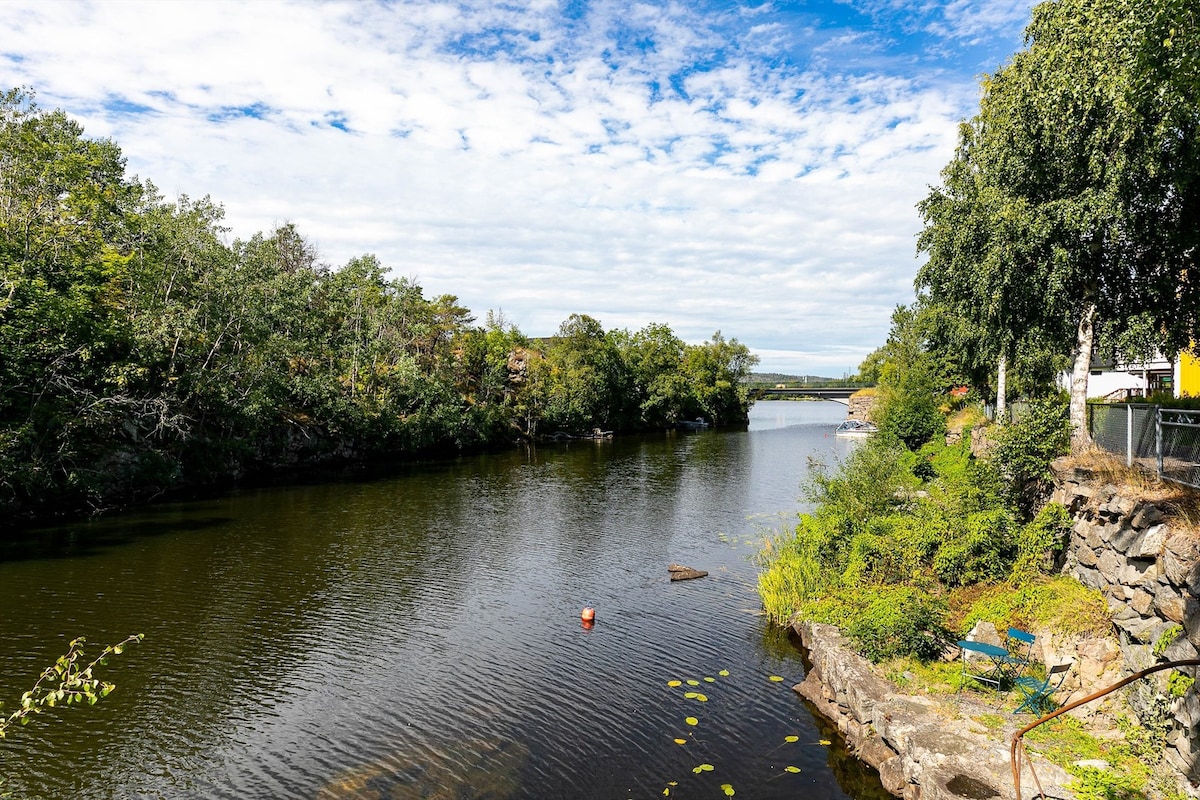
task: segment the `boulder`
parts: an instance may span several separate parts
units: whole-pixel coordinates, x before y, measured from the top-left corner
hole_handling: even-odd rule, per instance
[[[678,581],[695,579],[707,576],[708,572],[677,564],[670,564],[668,567],[671,581]]]

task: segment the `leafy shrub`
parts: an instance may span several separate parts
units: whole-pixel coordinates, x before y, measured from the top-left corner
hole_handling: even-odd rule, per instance
[[[925,659],[933,658],[941,652],[947,637],[941,623],[943,608],[932,595],[915,587],[907,586],[877,585],[868,587],[854,587],[854,596],[846,604],[843,630],[859,647],[864,656],[875,662],[894,657],[909,656]]]
[[[969,514],[963,525],[938,548],[933,560],[933,568],[938,577],[948,585],[955,586],[999,579],[1007,573],[1016,550],[1012,529],[1016,522],[1006,509],[998,508]]]
[[[1017,537],[1017,555],[1012,572],[1012,579],[1017,580],[1026,579],[1034,575],[1048,572],[1053,569],[1056,555],[1065,548],[1071,525],[1071,519],[1068,511],[1063,505],[1056,503],[1047,503],[1038,513],[1034,520],[1023,526]]]
[[[1041,494],[1040,489],[1050,478],[1050,464],[1055,458],[1068,452],[1070,444],[1070,431],[1065,397],[1059,396],[1031,401],[1028,415],[1018,423],[999,426],[991,456],[992,462],[1003,479],[1003,490],[1006,500],[1028,517]]]
[[[945,430],[945,416],[940,410],[931,392],[916,390],[912,391],[898,391],[890,393],[884,398],[876,414],[876,421],[883,437],[894,438],[911,450],[915,450]]]

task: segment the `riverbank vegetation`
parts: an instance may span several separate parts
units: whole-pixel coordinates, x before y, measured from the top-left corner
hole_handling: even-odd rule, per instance
[[[896,310],[888,340],[860,366],[860,380],[879,385],[875,420],[881,432],[832,471],[817,464],[808,491],[816,510],[803,516],[797,530],[771,545],[760,587],[769,614],[781,622],[795,614],[841,624],[875,659],[903,653],[933,655],[947,635],[948,599],[959,589],[1002,582],[1022,587],[1052,567],[1068,520],[1064,508],[1045,504],[1049,461],[1071,449],[1080,454],[1089,444],[1084,416],[1087,377],[1094,353],[1136,359],[1155,353],[1172,354],[1200,340],[1200,271],[1195,268],[1200,217],[1200,20],[1187,3],[1057,0],[1034,7],[1024,49],[983,81],[979,113],[961,125],[959,148],[919,209],[924,223],[917,249],[929,257],[916,278],[916,302]],[[990,403],[1000,421],[972,448],[972,420],[957,419],[958,442],[946,440],[948,418]],[[1020,421],[1005,422],[1010,393],[1033,401]],[[1066,395],[1056,387],[1058,376],[1074,370]]]
[[[0,94],[0,475],[0,512],[10,519],[98,509],[268,469],[499,446],[545,434],[655,429],[699,416],[716,425],[743,424],[749,407],[743,380],[757,361],[745,346],[718,333],[704,343],[686,344],[662,323],[635,331],[606,329],[589,315],[572,314],[552,337],[532,340],[498,314],[488,313],[483,325],[451,295],[426,297],[421,287],[367,253],[336,268],[320,261],[316,247],[291,224],[230,242],[221,207],[209,198],[166,200],[151,183],[129,175],[117,143],[90,138],[61,111],[42,111],[25,90]]]

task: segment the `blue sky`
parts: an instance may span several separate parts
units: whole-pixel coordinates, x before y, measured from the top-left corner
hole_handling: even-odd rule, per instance
[[[133,172],[154,182],[167,197],[209,195],[225,207],[230,240],[293,221],[333,267],[363,253],[374,253],[397,275],[419,281],[428,296],[453,293],[479,317],[497,310],[529,336],[549,335],[571,313],[589,313],[609,329],[665,322],[687,341],[700,342],[717,330],[743,342],[762,358],[761,370],[841,376],[886,338],[892,308],[912,300],[918,203],[952,154],[957,124],[978,106],[978,80],[1019,48],[1032,3],[1025,0],[816,0],[812,2],[433,2],[76,2],[8,0],[0,5],[0,86],[32,86],[42,107],[65,109],[93,136],[115,138]]]

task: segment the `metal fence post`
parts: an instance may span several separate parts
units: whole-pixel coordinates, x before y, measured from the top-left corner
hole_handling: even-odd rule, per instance
[[[1162,406],[1156,407],[1155,426],[1157,474],[1160,481],[1163,479],[1163,469],[1164,465],[1163,452],[1162,429]]]
[[[1126,463],[1127,467],[1131,467],[1133,463],[1133,425],[1134,421],[1133,408],[1132,404],[1126,403],[1127,417],[1127,429],[1126,444],[1127,456]]]

